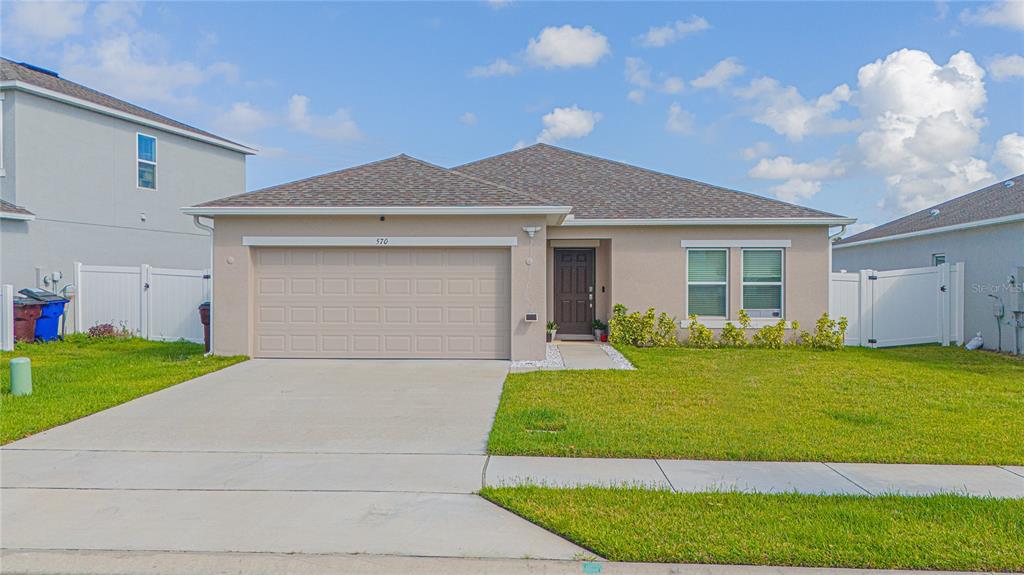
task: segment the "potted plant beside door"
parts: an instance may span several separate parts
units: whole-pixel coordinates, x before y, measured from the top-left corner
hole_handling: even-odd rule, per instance
[[[593,332],[594,337],[595,341],[603,341],[602,337],[606,332],[607,328],[607,324],[599,319],[594,319],[592,324]]]
[[[547,342],[553,342],[559,326],[553,321],[548,321],[546,325],[547,335]]]

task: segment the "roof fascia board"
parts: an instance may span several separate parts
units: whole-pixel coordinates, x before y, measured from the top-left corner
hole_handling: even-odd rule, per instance
[[[847,243],[835,244],[832,248],[838,250],[853,247],[926,236],[1001,224],[1024,221],[1024,213],[958,224],[886,236]]]
[[[323,207],[319,206],[300,207],[294,206],[271,207],[267,206],[224,206],[203,207],[193,206],[181,208],[182,212],[189,215],[215,216],[220,215],[248,215],[252,216],[265,215],[279,216],[284,215],[564,215],[571,211],[571,207],[565,206],[378,206]]]
[[[0,89],[16,89],[85,109],[168,132],[195,140],[245,154],[252,155],[257,153],[256,149],[210,137],[136,115],[84,100],[58,92],[39,87],[25,82],[8,80],[0,83]]]
[[[735,226],[758,225],[823,225],[832,226],[853,224],[857,220],[853,218],[831,217],[785,218],[663,218],[641,219],[581,219],[569,217],[564,221],[563,226],[593,226],[597,227],[612,226],[711,226],[720,225]]]
[[[36,216],[34,215],[16,213],[8,212],[0,212],[0,219],[16,220],[21,221],[31,221],[35,220]]]

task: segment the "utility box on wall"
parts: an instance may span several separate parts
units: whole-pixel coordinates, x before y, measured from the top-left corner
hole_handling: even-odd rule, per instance
[[[1008,312],[1024,312],[1024,266],[1018,266],[1013,272],[1013,280],[1009,286],[1010,290],[1006,298],[1006,307]]]

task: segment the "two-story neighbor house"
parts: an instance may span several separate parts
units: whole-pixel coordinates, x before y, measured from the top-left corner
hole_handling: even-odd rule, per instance
[[[192,218],[181,215],[180,207],[245,190],[245,158],[255,150],[64,79],[47,70],[0,58],[0,193],[3,203],[0,207],[0,283],[23,287],[46,287],[54,271],[70,280],[75,260],[94,265],[151,265],[163,267],[201,269],[210,267],[210,236],[193,225]]]

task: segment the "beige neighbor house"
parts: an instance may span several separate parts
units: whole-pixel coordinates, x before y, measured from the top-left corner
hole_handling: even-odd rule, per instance
[[[853,223],[852,219],[541,144],[519,150],[450,169],[402,156],[184,208],[186,214],[214,219],[213,347],[217,354],[245,354],[255,357],[544,359],[546,321],[558,322],[560,338],[589,337],[594,319],[607,320],[616,302],[640,310],[653,307],[684,320],[692,312],[712,327],[720,327],[744,308],[755,318],[755,327],[783,318],[811,325],[829,307],[830,228]]]

